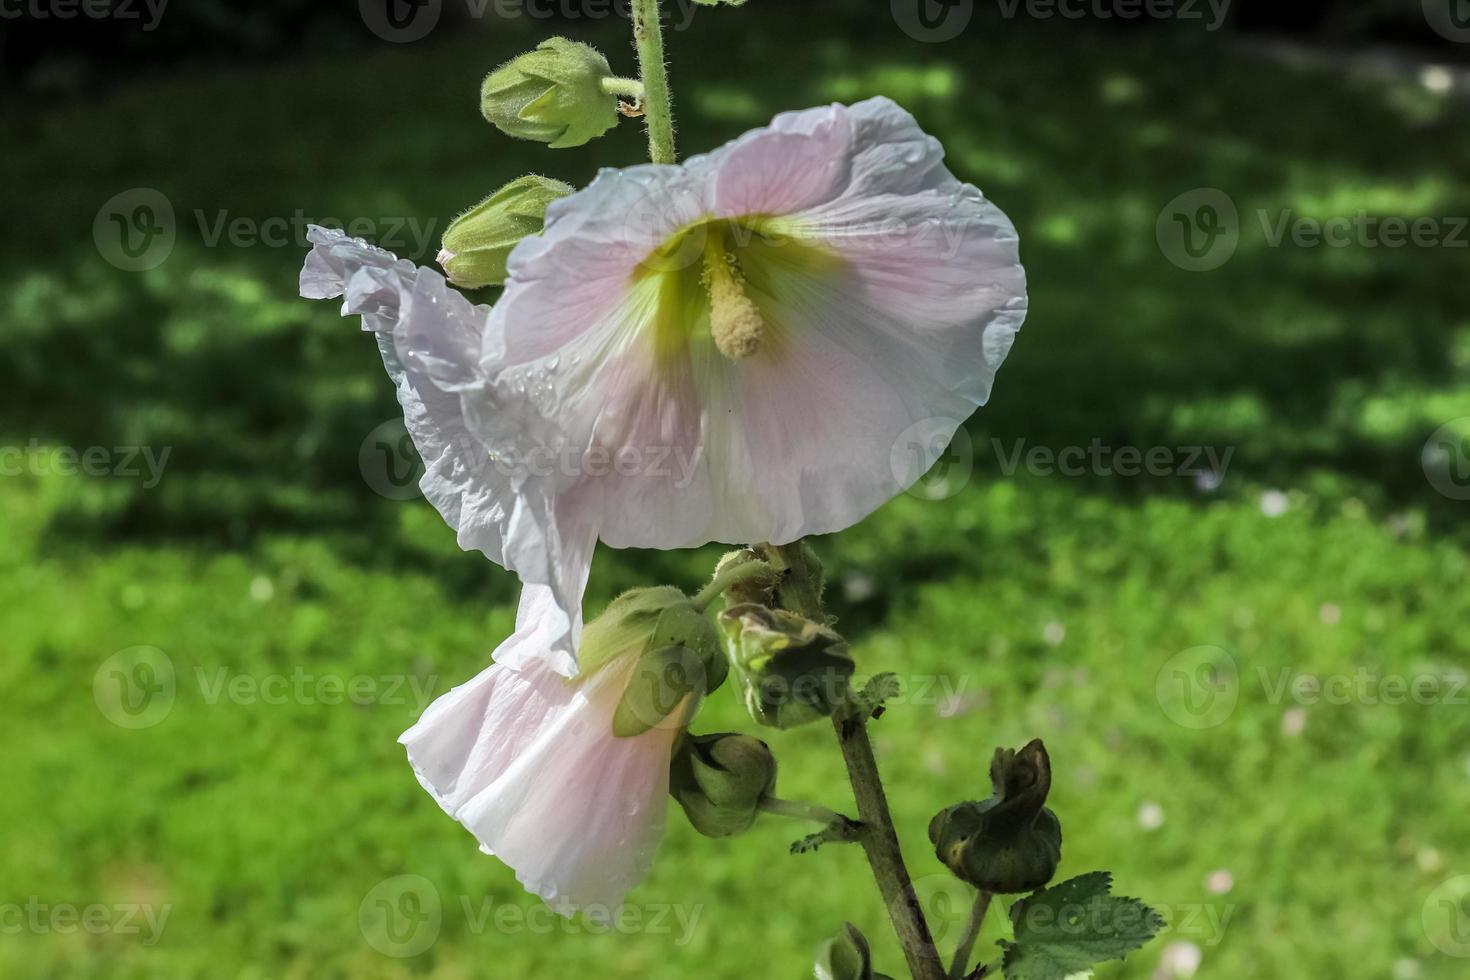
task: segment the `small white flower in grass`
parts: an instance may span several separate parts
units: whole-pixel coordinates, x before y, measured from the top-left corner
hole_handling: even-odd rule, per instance
[[[1296,737],[1301,735],[1305,730],[1308,718],[1306,709],[1301,706],[1293,706],[1283,713],[1281,731],[1286,737]]]
[[[1219,869],[1209,874],[1206,880],[1207,891],[1215,895],[1224,895],[1233,890],[1235,882],[1233,874],[1227,869]]]
[[[1289,499],[1284,492],[1277,490],[1270,490],[1261,495],[1259,504],[1261,512],[1268,517],[1274,518],[1284,515],[1289,508]]]
[[[1159,804],[1152,802],[1146,802],[1140,806],[1137,816],[1137,820],[1140,827],[1145,830],[1152,831],[1161,828],[1165,821],[1165,812]]]
[[[1181,940],[1170,943],[1162,952],[1158,969],[1154,973],[1155,980],[1188,980],[1196,975],[1202,962],[1203,954],[1199,946],[1191,941]]]
[[[524,239],[510,255],[505,291],[492,311],[447,289],[441,276],[331,232],[314,229],[301,292],[319,298],[346,295],[345,307],[375,333],[426,470],[421,487],[469,549],[477,549],[522,576],[528,601],[545,601],[546,656],[563,675],[575,674],[580,601],[596,540],[618,547],[684,548],[715,541],[784,543],[850,526],[913,483],[938,460],[958,426],[989,398],[994,378],[1027,311],[1016,229],[1001,211],[943,167],[941,146],[889,99],[788,113],[707,155],[682,163],[602,171],[589,187],[549,206],[544,232]]]

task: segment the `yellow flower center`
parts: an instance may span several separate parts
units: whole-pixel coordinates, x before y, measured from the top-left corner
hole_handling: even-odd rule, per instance
[[[812,276],[834,273],[842,262],[831,249],[803,238],[800,227],[790,219],[759,214],[733,219],[704,219],[678,230],[643,260],[632,284],[636,290],[648,290],[653,309],[651,340],[661,361],[681,360],[702,344],[710,344],[728,361],[736,365],[750,358],[778,356],[790,325],[789,304],[804,294]]]

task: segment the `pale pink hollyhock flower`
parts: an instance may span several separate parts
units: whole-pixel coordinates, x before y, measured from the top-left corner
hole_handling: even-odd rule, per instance
[[[543,656],[517,656],[519,646],[540,644],[535,623],[522,620],[522,627],[495,652],[496,660],[521,662],[519,669],[499,662],[436,700],[401,738],[418,779],[445,811],[474,834],[482,849],[512,867],[522,885],[564,916],[581,909],[616,910],[626,892],[647,873],[664,829],[671,749],[688,712],[633,737],[614,737],[612,720],[639,658],[636,647],[570,682],[555,671]]]
[[[516,571],[527,585],[523,603],[536,606],[545,644],[534,649],[568,677],[574,673],[582,591],[596,540],[618,547],[683,548],[714,541],[782,543],[851,526],[918,479],[942,455],[954,431],[987,397],[1027,309],[1016,229],[1001,211],[945,169],[941,145],[890,99],[876,99],[785,114],[713,152],[676,164],[602,171],[589,187],[550,205],[543,234],[524,239],[509,256],[506,288],[492,311],[446,288],[443,277],[333,232],[312,230],[313,251],[302,274],[303,296],[338,296],[374,330],[425,465],[424,492],[459,534],[459,542]]]

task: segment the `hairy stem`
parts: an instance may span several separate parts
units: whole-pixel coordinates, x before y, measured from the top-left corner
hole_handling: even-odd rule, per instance
[[[631,7],[634,38],[639,60],[650,157],[653,163],[672,164],[676,159],[671,100],[667,77],[658,0],[632,0]]]
[[[953,959],[950,971],[951,980],[963,980],[974,947],[993,897],[993,893],[983,890],[978,891]]]
[[[621,96],[641,100],[644,96],[644,86],[642,82],[636,79],[612,77],[602,79],[600,86],[606,94]]]
[[[692,602],[700,609],[706,609],[727,590],[736,585],[756,578],[769,577],[772,573],[771,566],[763,560],[753,559],[723,569],[716,574],[710,583],[693,598]]]
[[[914,980],[945,980],[946,974],[912,885],[900,848],[866,727],[866,718],[845,716],[839,711],[832,717],[857,802],[861,827],[859,839],[885,902]]]

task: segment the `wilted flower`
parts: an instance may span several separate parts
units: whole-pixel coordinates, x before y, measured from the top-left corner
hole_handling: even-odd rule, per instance
[[[1026,315],[1025,284],[1014,226],[997,208],[943,167],[941,146],[889,99],[789,113],[713,152],[676,165],[646,165],[602,173],[588,188],[550,205],[544,232],[524,239],[511,255],[505,292],[492,311],[447,290],[441,277],[331,232],[316,230],[301,285],[307,297],[346,296],[345,308],[374,330],[426,468],[423,490],[458,533],[460,542],[517,571],[527,585],[525,602],[541,604],[547,652],[560,672],[573,674],[578,610],[593,546],[683,548],[714,541],[783,543],[848,527],[911,484],[936,461],[959,424],[989,398],[993,379]]]

